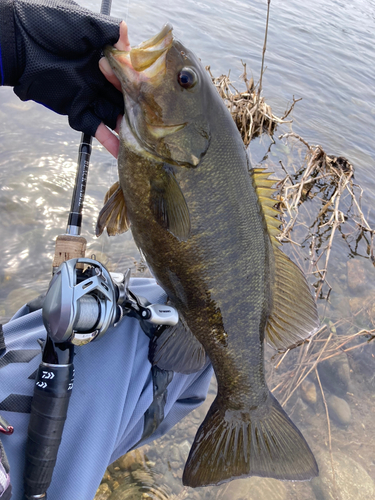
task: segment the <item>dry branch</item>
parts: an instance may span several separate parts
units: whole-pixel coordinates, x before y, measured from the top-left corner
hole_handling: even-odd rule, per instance
[[[248,79],[246,69],[246,64],[242,63],[244,68],[244,72],[242,78],[246,85],[246,91],[241,92],[236,89],[230,79],[230,72],[226,75],[215,77],[211,74],[210,66],[206,67],[219,93],[230,112],[240,132],[245,145],[247,146],[253,138],[265,133],[271,136],[274,134],[277,126],[283,123],[291,123],[291,121],[286,121],[285,117],[289,115],[297,100],[293,99],[293,103],[284,114],[284,118],[279,118],[273,114],[271,108],[260,94],[260,84],[254,84],[253,78]]]

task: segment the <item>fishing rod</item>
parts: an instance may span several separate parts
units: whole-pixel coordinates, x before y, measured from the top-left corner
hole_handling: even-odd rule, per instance
[[[83,202],[85,194],[92,146],[92,136],[83,133],[80,142],[75,183],[68,220],[66,233],[57,237],[53,262],[53,276],[43,303],[43,321],[47,334],[43,347],[42,360],[36,376],[29,423],[24,476],[24,491],[27,500],[47,499],[47,491],[50,486],[67,415],[70,398],[74,382],[74,369],[73,362],[75,345],[84,345],[99,338],[112,326],[117,326],[124,316],[130,316],[138,319],[143,330],[148,335],[152,337],[161,326],[175,325],[178,321],[178,313],[174,308],[163,304],[150,304],[147,300],[132,293],[129,288],[130,268],[125,274],[108,272],[106,268],[96,260],[85,258],[86,239],[81,236]],[[102,0],[100,13],[110,15],[112,0]]]

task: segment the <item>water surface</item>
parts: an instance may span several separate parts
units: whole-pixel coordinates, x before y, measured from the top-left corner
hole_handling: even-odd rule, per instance
[[[363,186],[362,206],[369,223],[375,226],[374,200],[375,192],[374,138],[375,134],[375,4],[374,0],[285,2],[271,1],[271,12],[263,87],[263,95],[275,114],[281,115],[294,97],[304,99],[296,104],[293,114],[293,130],[311,144],[320,144],[328,154],[343,155],[354,165],[356,182]],[[10,88],[0,88],[0,228],[2,240],[0,262],[0,316],[7,319],[28,299],[45,290],[49,281],[55,237],[65,230],[74,180],[80,134],[69,128],[67,120],[32,102],[21,103]],[[375,443],[372,421],[375,363],[371,342],[345,354],[342,363],[348,370],[346,391],[339,393],[340,376],[333,385],[321,378],[326,401],[336,395],[346,402],[352,414],[346,425],[334,419],[332,406],[330,433],[328,431],[325,405],[314,371],[308,378],[317,392],[316,403],[306,403],[305,393],[299,388],[287,403],[286,408],[303,432],[319,459],[324,480],[314,485],[268,482],[257,486],[256,481],[238,480],[228,486],[185,491],[181,485],[182,468],[195,430],[208,408],[208,403],[154,446],[148,446],[146,463],[161,491],[159,497],[225,499],[262,498],[318,500],[330,498],[332,484],[337,483],[331,498],[364,500],[375,477],[373,450]],[[167,0],[135,2],[114,0],[112,14],[128,21],[131,44],[136,44],[156,33],[165,22],[172,22],[177,37],[192,49],[217,76],[229,71],[239,87],[243,59],[256,82],[259,78],[266,14],[266,3],[253,0],[209,0],[205,2],[190,0]],[[323,322],[328,325],[327,335],[353,335],[362,328],[372,328],[375,315],[374,270],[363,243],[353,252],[341,238],[334,243],[328,278],[333,289],[328,304],[319,304]],[[95,222],[106,190],[116,179],[116,162],[95,142],[89,175],[84,215],[83,234],[88,241],[90,255],[94,254],[114,269],[123,270],[139,256],[129,233],[112,239],[102,236],[98,241],[94,236]],[[300,147],[278,140],[264,160],[270,141],[265,137],[250,144],[251,160],[277,170],[280,159],[291,169],[296,168],[304,152]],[[270,368],[270,385],[275,388],[285,374],[293,371],[302,351],[297,349],[285,358],[278,371]],[[296,251],[286,246],[285,250],[294,256],[304,268],[308,269],[308,247]],[[327,460],[330,434],[337,473],[334,480]],[[354,274],[363,275],[363,287],[350,283],[350,262],[356,261]],[[144,491],[137,496],[126,496],[126,483],[136,485],[138,479],[128,474],[122,495],[112,498],[143,498]],[[99,2],[81,0],[81,4],[95,11],[99,11]],[[289,131],[287,125],[277,132]],[[208,400],[215,394],[213,386]]]

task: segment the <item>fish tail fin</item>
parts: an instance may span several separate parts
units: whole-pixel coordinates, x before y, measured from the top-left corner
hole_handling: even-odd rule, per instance
[[[197,487],[223,483],[235,478],[254,476],[269,477],[284,480],[308,480],[318,475],[318,467],[314,457],[307,443],[301,433],[287,415],[278,402],[270,393],[265,404],[253,410],[228,410],[216,397],[205,419],[198,430],[183,472],[183,484],[192,487]]]

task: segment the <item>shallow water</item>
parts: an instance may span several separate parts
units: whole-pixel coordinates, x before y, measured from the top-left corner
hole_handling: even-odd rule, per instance
[[[328,154],[343,155],[354,165],[356,182],[363,187],[362,206],[369,223],[375,226],[374,200],[375,194],[375,92],[373,83],[375,79],[375,2],[371,0],[292,2],[272,1],[263,89],[263,95],[275,114],[281,116],[294,96],[304,98],[296,104],[293,114],[293,130],[311,144],[320,144]],[[355,500],[368,499],[375,480],[374,432],[373,427],[375,348],[359,337],[340,349],[356,347],[345,353],[330,385],[329,367],[320,371],[324,400],[314,370],[308,378],[316,390],[315,400],[312,386],[299,387],[287,402],[286,408],[302,431],[318,457],[322,479],[311,483],[280,483],[275,481],[239,480],[217,488],[183,490],[181,483],[182,470],[195,429],[204,416],[214,395],[214,385],[206,403],[155,445],[151,445],[145,450],[147,461],[138,468],[146,473],[121,478],[121,467],[114,465],[107,483],[113,492],[109,498],[144,498],[148,486],[151,498],[227,499],[258,499]],[[9,88],[0,88],[0,196],[2,251],[0,259],[0,316],[7,319],[28,299],[45,290],[48,285],[55,237],[65,230],[74,178],[80,134],[70,129],[66,118],[56,115],[34,103],[21,103]],[[128,21],[131,43],[136,44],[156,33],[167,20],[174,25],[176,36],[188,45],[217,76],[230,70],[232,78],[239,83],[243,60],[256,81],[260,71],[267,3],[252,0],[180,1],[167,0],[135,2],[113,2],[112,14]],[[320,301],[321,320],[329,326],[321,338],[325,340],[331,331],[333,339],[353,335],[363,328],[374,328],[375,308],[375,271],[369,259],[364,241],[351,248],[339,237],[333,247],[328,279],[333,289],[328,303]],[[111,239],[103,235],[98,241],[93,235],[96,219],[106,190],[116,179],[116,163],[99,145],[94,144],[85,205],[83,234],[88,240],[89,252],[104,262],[109,261],[112,269],[124,270],[139,256],[129,234]],[[279,159],[290,169],[298,168],[298,158],[305,153],[299,146],[277,140],[264,160],[270,141],[265,136],[250,145],[251,159],[280,172]],[[276,387],[285,375],[292,373],[302,351],[300,347],[288,354],[276,371],[280,357],[268,363],[270,387]],[[289,244],[284,249],[296,258],[305,270],[309,269],[308,245],[298,251]],[[95,11],[99,11],[99,3],[87,0],[79,2]],[[329,435],[331,439],[335,474],[333,479],[329,455]],[[330,413],[330,431],[327,425],[325,400]],[[362,284],[353,283],[352,275],[362,277]],[[153,479],[150,487],[145,479],[148,473]],[[276,134],[290,130],[285,124]],[[311,211],[309,207],[304,215],[307,222]],[[348,404],[337,403],[334,395]],[[286,395],[276,392],[280,400]]]

